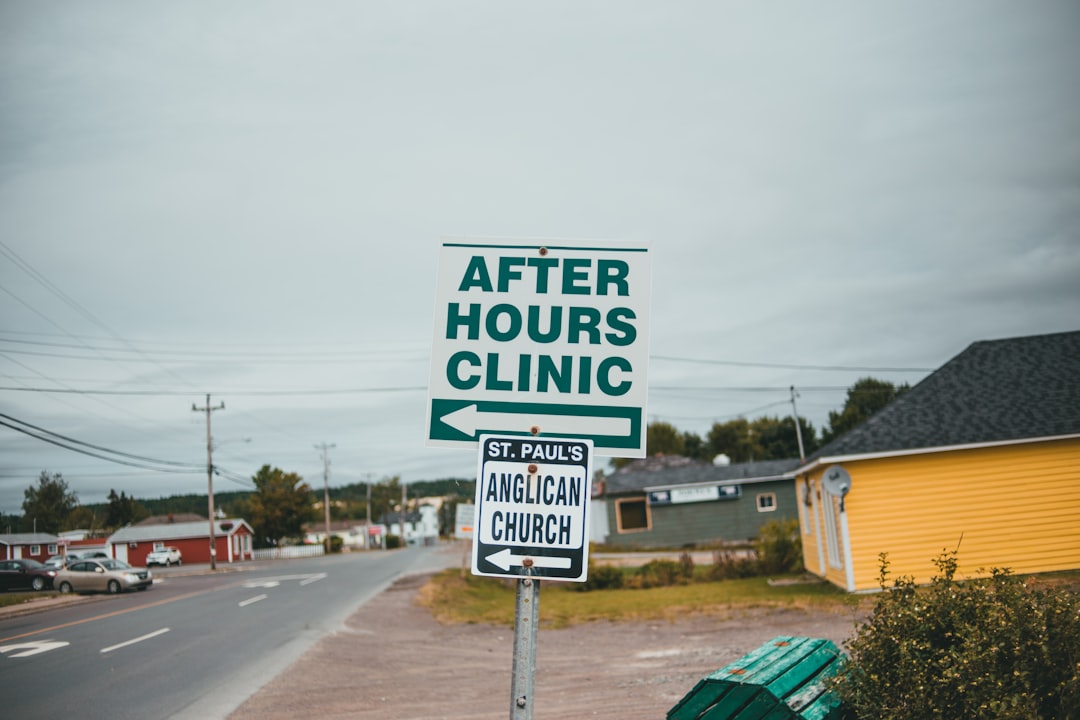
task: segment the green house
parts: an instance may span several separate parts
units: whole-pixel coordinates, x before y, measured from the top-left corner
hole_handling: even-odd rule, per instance
[[[794,480],[799,459],[777,460],[732,464],[701,463],[684,458],[665,457],[639,461],[609,475],[595,487],[591,516],[591,541],[628,549],[712,545],[747,541],[757,537],[761,526],[772,519],[794,519],[798,517]]]

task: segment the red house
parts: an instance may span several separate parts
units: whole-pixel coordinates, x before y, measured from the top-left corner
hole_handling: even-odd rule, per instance
[[[43,562],[50,556],[58,554],[58,548],[59,538],[55,535],[43,533],[18,533],[14,534],[0,534],[0,560],[15,559],[32,559]]]
[[[180,549],[184,563],[210,563],[210,527],[207,519],[198,521],[129,526],[121,529],[111,535],[108,540],[113,549],[113,556],[135,566],[144,566],[147,555],[152,551],[168,545]],[[222,519],[214,521],[215,533],[216,563],[231,563],[253,559],[252,528],[243,519]]]

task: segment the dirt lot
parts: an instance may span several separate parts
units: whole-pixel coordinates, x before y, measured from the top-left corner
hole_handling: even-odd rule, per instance
[[[301,660],[243,704],[230,718],[234,720],[293,720],[298,717],[361,720],[502,720],[509,717],[513,630],[509,628],[484,625],[442,626],[413,601],[426,576],[405,578],[358,610],[347,622],[345,629],[321,640]],[[538,642],[534,720],[561,720],[581,718],[617,718],[621,720],[659,720],[703,676],[723,666],[778,634],[829,638],[839,644],[853,632],[855,619],[847,614],[753,610],[728,618],[690,617],[675,622],[623,623],[594,623],[561,630],[541,630]]]

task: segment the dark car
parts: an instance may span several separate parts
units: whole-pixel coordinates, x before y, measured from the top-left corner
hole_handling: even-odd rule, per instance
[[[52,589],[56,571],[35,560],[29,559],[0,560],[0,591],[4,591],[20,589],[29,589],[38,591]]]

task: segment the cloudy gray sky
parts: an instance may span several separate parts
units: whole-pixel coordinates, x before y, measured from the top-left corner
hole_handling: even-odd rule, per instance
[[[0,413],[85,443],[175,463],[205,464],[205,393],[227,408],[212,414],[217,463],[234,475],[215,486],[235,490],[265,462],[323,484],[319,444],[330,443],[332,485],[398,475],[407,481],[471,475],[477,458],[467,450],[425,447],[425,412],[440,239],[445,236],[602,239],[650,244],[653,268],[648,417],[704,434],[714,421],[790,412],[788,386],[800,387],[799,410],[820,428],[859,376],[916,382],[976,340],[1078,329],[1080,319],[1080,6],[1073,2],[762,3],[758,2],[205,2],[3,2],[0,18]],[[19,512],[23,491],[43,470],[61,473],[84,502],[102,501],[111,487],[143,498],[206,490],[206,474],[153,472],[97,460],[0,426],[0,512]]]

